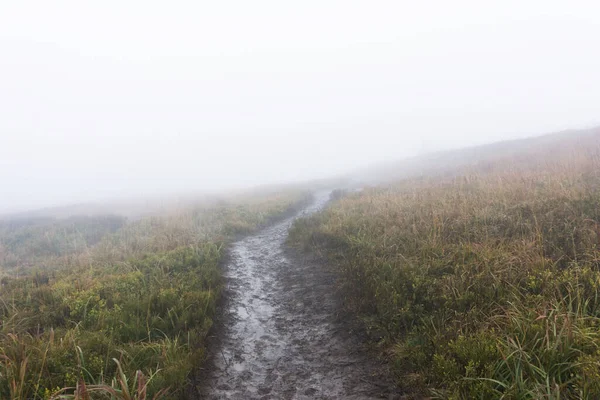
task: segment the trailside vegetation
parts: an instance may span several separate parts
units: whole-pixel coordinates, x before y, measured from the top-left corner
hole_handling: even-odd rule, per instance
[[[360,316],[392,366],[399,386],[414,398],[475,399],[600,399],[600,148],[597,140],[591,145],[559,145],[550,152],[539,151],[477,164],[448,173],[402,180],[393,184],[342,196],[320,214],[297,221],[291,230],[290,244],[322,255],[338,273],[340,292],[348,309]]]
[[[7,399],[127,399],[180,398],[184,393],[191,371],[201,365],[206,351],[205,339],[212,325],[223,284],[220,263],[230,241],[237,235],[251,232],[292,212],[310,199],[304,191],[287,190],[281,193],[259,194],[194,206],[132,221],[117,217],[80,217],[56,220],[50,219],[7,221],[0,223],[0,261],[3,268],[0,284],[0,398]]]

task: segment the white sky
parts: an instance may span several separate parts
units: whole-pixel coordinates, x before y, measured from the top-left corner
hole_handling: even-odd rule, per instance
[[[600,124],[600,1],[330,1],[326,0],[280,1],[20,1],[0,0],[0,210],[18,209],[115,197],[217,189],[332,175],[360,165],[404,157],[426,150],[435,150]]]

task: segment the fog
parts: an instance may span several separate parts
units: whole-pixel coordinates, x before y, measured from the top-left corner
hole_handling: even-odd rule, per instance
[[[4,1],[0,6],[0,211],[136,196],[207,191],[333,176],[352,169],[422,153],[599,124],[600,97],[600,54],[600,6],[597,2],[531,1],[421,1],[194,1],[185,2],[117,1],[91,2],[87,1]]]

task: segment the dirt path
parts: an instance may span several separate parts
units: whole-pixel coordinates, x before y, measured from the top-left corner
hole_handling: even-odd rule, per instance
[[[315,203],[300,214],[234,244],[226,274],[228,281],[229,300],[226,306],[225,326],[220,335],[207,380],[202,398],[215,399],[360,399],[381,398],[382,387],[370,376],[378,367],[371,364],[361,346],[336,315],[338,308],[334,294],[332,276],[322,267],[313,263],[295,260],[286,253],[283,246],[291,223],[300,215],[312,213],[323,207],[328,199],[328,193],[317,195]]]

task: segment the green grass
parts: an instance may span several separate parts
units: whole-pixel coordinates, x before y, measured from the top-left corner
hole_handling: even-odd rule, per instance
[[[124,217],[108,215],[99,217],[73,216],[65,219],[41,218],[18,218],[0,221],[0,265],[4,270],[15,269],[25,270],[36,266],[45,268],[77,263],[77,258],[91,247],[98,243],[102,238],[116,232],[124,226],[126,221]]]
[[[450,399],[595,399],[600,397],[600,154],[597,145],[573,147],[554,153],[504,159],[449,174],[405,180],[386,187],[366,189],[363,193],[342,196],[320,214],[298,221],[291,230],[290,244],[323,255],[338,273],[340,290],[348,309],[360,317],[374,337],[380,337],[379,346],[396,374],[398,385],[415,398],[428,397]]]
[[[228,244],[237,235],[249,233],[283,216],[308,200],[304,192],[291,190],[281,193],[248,195],[215,203],[202,204],[130,222],[114,217],[29,221],[6,223],[0,233],[4,276],[0,286],[0,399],[47,399],[52,397],[78,399],[121,399],[182,398],[192,370],[200,366],[206,354],[206,337],[212,325],[223,284],[220,265]]]

